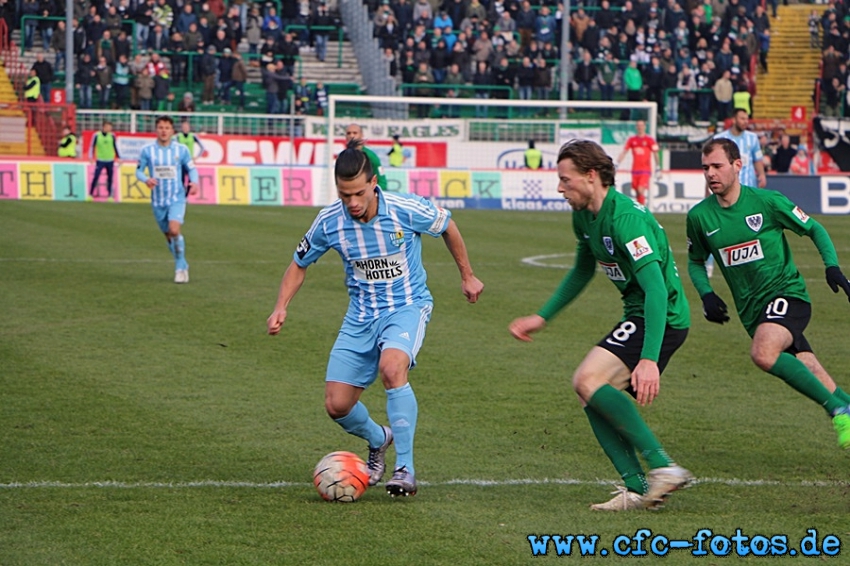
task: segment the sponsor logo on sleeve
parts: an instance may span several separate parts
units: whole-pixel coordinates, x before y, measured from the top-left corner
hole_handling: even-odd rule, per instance
[[[447,211],[441,207],[437,207],[437,215],[434,220],[434,221],[429,229],[429,232],[435,233],[439,232],[442,228],[445,222],[448,215]]]
[[[759,239],[719,249],[724,266],[730,267],[741,265],[764,259],[762,248]]]
[[[608,278],[612,281],[625,281],[626,279],[620,267],[617,263],[613,263],[599,262],[599,264],[602,268]]]
[[[302,239],[296,249],[296,254],[298,255],[299,259],[303,259],[308,252],[310,251],[311,247],[310,242],[306,236],[302,238]]]
[[[805,224],[809,219],[809,217],[803,210],[798,207],[800,206],[795,206],[795,207],[792,212],[799,219],[801,223]]]
[[[637,238],[629,242],[626,247],[636,262],[643,257],[654,252],[643,235]]]

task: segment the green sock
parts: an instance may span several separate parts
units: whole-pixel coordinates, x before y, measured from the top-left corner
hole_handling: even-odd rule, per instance
[[[584,409],[597,440],[605,453],[623,480],[627,489],[641,495],[646,494],[647,486],[645,476],[632,446],[627,443],[608,422],[591,407],[587,406]]]
[[[779,377],[796,390],[821,405],[831,414],[847,405],[840,397],[829,392],[826,388],[806,366],[803,362],[791,354],[782,352],[773,367],[768,372]]]
[[[836,387],[836,390],[832,394],[837,397],[846,405],[850,405],[850,396],[839,387]]]
[[[646,461],[649,467],[653,469],[673,465],[672,461],[638,412],[633,403],[624,393],[607,384],[599,388],[587,403],[603,418],[632,446],[638,450]]]

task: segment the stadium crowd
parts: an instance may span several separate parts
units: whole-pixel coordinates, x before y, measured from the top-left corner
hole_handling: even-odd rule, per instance
[[[196,107],[195,99],[199,96],[201,105],[210,105],[218,101],[244,108],[248,66],[260,67],[267,100],[266,111],[272,113],[289,112],[290,92],[295,94],[295,112],[320,114],[327,103],[327,90],[321,82],[309,86],[296,75],[296,62],[302,51],[313,53],[320,62],[326,59],[328,35],[340,23],[327,0],[271,0],[255,3],[244,0],[74,0],[73,29],[66,30],[64,0],[0,0],[0,13],[11,29],[22,29],[21,41],[25,50],[31,50],[40,41],[35,67],[39,76],[42,99],[48,100],[51,85],[57,73],[64,71],[67,32],[72,34],[75,58],[74,80],[80,108],[121,108],[193,111]],[[176,86],[186,93],[177,102],[172,91]],[[52,53],[52,63],[45,55]]]
[[[848,57],[848,48],[850,48],[850,12],[844,2],[831,1],[824,11],[812,10],[808,23],[809,27],[811,47],[822,49],[823,53],[821,64],[821,77],[816,85],[815,96],[820,96],[820,113],[825,116],[837,117],[850,115],[850,104],[847,104],[847,93],[850,86],[850,74],[847,69]]]
[[[289,0],[252,3],[246,0],[74,0],[74,29],[65,30],[62,0],[0,0],[0,13],[13,28],[21,28],[23,16],[47,16],[53,19],[25,18],[22,41],[29,50],[39,38],[44,52],[53,53],[54,63],[40,57],[35,65],[43,98],[47,99],[56,72],[64,69],[66,33],[72,33],[76,58],[75,78],[80,107],[193,110],[198,96],[202,106],[221,100],[244,107],[248,65],[260,68],[267,113],[289,112],[290,91],[295,93],[295,113],[321,114],[327,102],[327,90],[321,82],[310,86],[296,76],[296,61],[305,51],[324,61],[331,28],[341,25],[336,9],[325,0]],[[658,103],[661,117],[669,123],[703,123],[727,117],[734,106],[743,106],[753,114],[755,65],[768,70],[772,17],[776,17],[776,0],[764,7],[758,0],[590,0],[571,9],[569,53],[570,99],[646,100]],[[558,98],[563,5],[551,0],[382,0],[365,0],[383,56],[406,94],[457,97],[541,99]],[[847,60],[850,43],[850,17],[843,0],[832,0],[813,11],[809,24],[813,46],[823,47],[823,79],[819,89],[824,114],[841,115],[848,86]],[[178,84],[190,91],[176,103],[172,89]]]
[[[771,14],[758,0],[693,0],[688,2],[636,0],[592,0],[574,5],[569,22],[570,99],[619,99],[655,101],[667,123],[698,123],[727,117],[734,106],[743,106],[753,114],[755,65],[767,73],[771,36],[771,18],[776,18],[777,0],[770,2]],[[563,5],[553,0],[405,0],[366,0],[373,15],[375,34],[394,73],[408,94],[508,98],[514,93],[521,99],[557,98]],[[847,60],[848,23],[845,3],[829,0],[829,5],[814,12],[822,28],[824,44],[835,44],[835,59]],[[846,73],[837,78],[846,88]]]

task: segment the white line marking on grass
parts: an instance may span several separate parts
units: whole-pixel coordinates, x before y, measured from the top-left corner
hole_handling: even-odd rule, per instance
[[[35,263],[104,264],[173,264],[173,259],[166,257],[159,259],[147,259],[143,258],[133,259],[71,258],[49,258],[27,257],[16,258],[8,257],[0,257],[0,262],[17,263]],[[573,268],[572,259],[575,255],[573,251],[568,253],[548,254],[525,257],[520,260],[523,264],[535,267],[562,269]],[[281,260],[204,260],[194,259],[193,264],[219,265],[270,264],[282,264]],[[453,262],[441,262],[430,262],[427,264],[434,267],[441,266],[455,266]],[[571,263],[549,263],[545,260],[566,258]],[[803,269],[823,267],[820,265],[811,265],[797,263],[797,267]],[[823,278],[805,278],[806,283],[822,282]],[[501,267],[504,263],[476,263],[476,265],[496,266]],[[315,264],[320,267],[333,266],[328,262]]]
[[[528,265],[536,267],[553,268],[564,269],[572,266],[568,264],[558,264],[545,262],[545,260],[557,258],[569,258],[574,257],[575,253],[562,253],[558,254],[551,254],[532,256],[520,259],[522,263]]]
[[[275,489],[279,488],[312,486],[312,483],[283,481],[263,483],[242,481],[229,481],[209,480],[182,482],[125,482],[108,480],[106,481],[80,482],[81,483],[51,481],[17,482],[0,484],[0,489],[41,488],[69,488],[73,489],[84,488],[108,488],[127,489],[150,488],[180,489],[206,487],[259,488],[268,488]]]
[[[94,488],[137,489],[157,489],[220,488],[276,489],[313,487],[311,482],[291,482],[287,481],[267,482],[234,481],[224,480],[208,480],[181,482],[127,482],[108,480],[106,481],[77,482],[42,481],[0,483],[0,489],[30,489],[53,488],[75,489]],[[528,478],[524,479],[491,480],[481,479],[455,479],[442,482],[418,482],[423,486],[460,486],[497,487],[531,485],[610,485],[618,483],[614,480],[590,480],[549,478],[537,479]],[[722,485],[733,487],[757,487],[768,486],[791,487],[841,487],[850,486],[850,480],[807,480],[791,481],[727,478],[698,478],[695,483]]]
[[[173,259],[164,258],[160,259],[97,259],[93,258],[89,259],[57,258],[0,258],[0,262],[48,263],[94,263],[117,264],[142,264],[165,263],[173,263]],[[279,260],[246,260],[242,261],[224,260],[194,260],[193,263],[214,264],[274,264],[283,263]]]
[[[174,260],[165,256],[159,259],[148,259],[142,258],[132,259],[70,258],[46,258],[26,257],[18,258],[0,257],[0,262],[16,263],[60,263],[89,264],[93,263],[104,264],[173,264]],[[242,265],[247,264],[273,264],[286,265],[284,261],[278,259],[272,260],[210,260],[194,259],[193,264],[225,265],[234,264]],[[427,266],[456,266],[455,262],[428,262]],[[330,261],[318,262],[314,267],[338,267]],[[505,263],[497,262],[490,263],[479,262],[475,264],[500,267]]]

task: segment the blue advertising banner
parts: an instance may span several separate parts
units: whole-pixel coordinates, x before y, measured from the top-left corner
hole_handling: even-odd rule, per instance
[[[850,177],[844,176],[810,176],[770,175],[768,179],[768,189],[781,192],[801,208],[810,214],[850,214]]]

